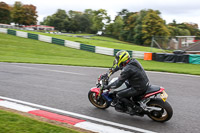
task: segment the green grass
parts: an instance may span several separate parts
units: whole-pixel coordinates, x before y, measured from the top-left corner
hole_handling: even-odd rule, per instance
[[[143,66],[145,70],[153,71],[168,72],[176,73],[185,74],[200,75],[200,65],[194,64],[177,63],[168,63],[164,62],[150,61],[139,60]]]
[[[13,62],[30,63],[53,64],[67,65],[82,66],[87,66],[92,67],[90,66],[101,67],[111,67],[114,59],[114,57],[110,56],[102,55],[89,52],[65,47],[53,44],[43,42],[35,40],[22,38],[10,35],[4,34],[0,34],[0,61],[3,62]],[[167,72],[180,73],[189,74],[200,75],[200,65],[190,64],[169,63],[152,61],[146,61],[139,59],[140,62],[143,66],[145,70],[158,71]]]
[[[46,33],[31,31],[24,31],[26,32],[37,34],[39,34],[53,37],[61,39],[73,41],[85,44],[96,46],[106,47],[109,48],[122,49],[127,50],[140,51],[151,52],[151,48],[149,47],[142,46],[136,45],[129,43],[117,40],[117,39],[106,37],[101,36],[97,36],[91,37],[92,39],[82,38],[78,37],[71,37],[64,35],[59,35]],[[163,51],[159,49],[153,48],[153,52],[163,52]],[[93,39],[97,39],[99,40],[93,40]],[[23,31],[25,30],[21,30]],[[69,35],[71,35],[70,33]],[[80,35],[79,33],[78,35]],[[108,41],[105,41],[106,40]],[[112,41],[114,42],[111,42]]]
[[[38,121],[24,116],[9,112],[1,110],[0,111],[0,133],[78,133],[80,132],[70,129],[53,125],[43,122]]]
[[[43,42],[35,40],[22,38],[10,35],[2,34],[0,34],[0,61],[7,62],[18,62],[37,63],[58,64],[69,65],[90,66],[99,66],[103,67],[104,66],[108,66],[112,65],[112,63],[113,57],[109,56],[101,55],[85,51],[69,48],[62,46],[57,45]]]

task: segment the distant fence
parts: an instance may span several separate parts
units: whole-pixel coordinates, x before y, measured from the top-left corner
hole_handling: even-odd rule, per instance
[[[13,35],[20,37],[28,38],[42,41],[55,44],[72,48],[83,50],[100,54],[108,55],[111,56],[115,56],[116,54],[120,49],[107,48],[98,46],[94,46],[86,44],[84,44],[67,40],[60,39],[48,36],[43,35],[35,34],[19,31],[12,30],[4,28],[0,28],[0,33],[3,33]],[[144,53],[146,52],[138,51],[133,51],[127,50],[129,53],[131,57],[135,58],[139,58],[143,59],[144,57]]]

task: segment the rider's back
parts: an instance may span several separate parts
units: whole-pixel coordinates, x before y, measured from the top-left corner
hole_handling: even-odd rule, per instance
[[[125,76],[128,77],[129,84],[135,89],[138,90],[146,90],[149,86],[149,80],[146,74],[146,73],[143,68],[140,64],[136,59],[131,59],[129,63],[122,69],[121,77],[123,78],[123,75],[127,75]]]

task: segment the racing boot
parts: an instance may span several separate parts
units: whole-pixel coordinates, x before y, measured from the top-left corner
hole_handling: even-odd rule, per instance
[[[137,115],[143,117],[144,115],[144,114],[143,112],[142,114],[143,110],[140,106],[134,104],[133,107],[133,111],[134,109],[135,115]]]
[[[111,106],[114,107],[118,104],[119,100],[120,99],[116,98],[111,102]]]
[[[131,115],[135,115],[135,112],[133,108],[129,107],[127,107],[127,109],[126,113],[130,114]]]

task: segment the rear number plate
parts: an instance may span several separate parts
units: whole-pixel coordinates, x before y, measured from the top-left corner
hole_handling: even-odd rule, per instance
[[[165,102],[168,96],[168,94],[164,91],[163,91],[160,96],[163,101]]]

